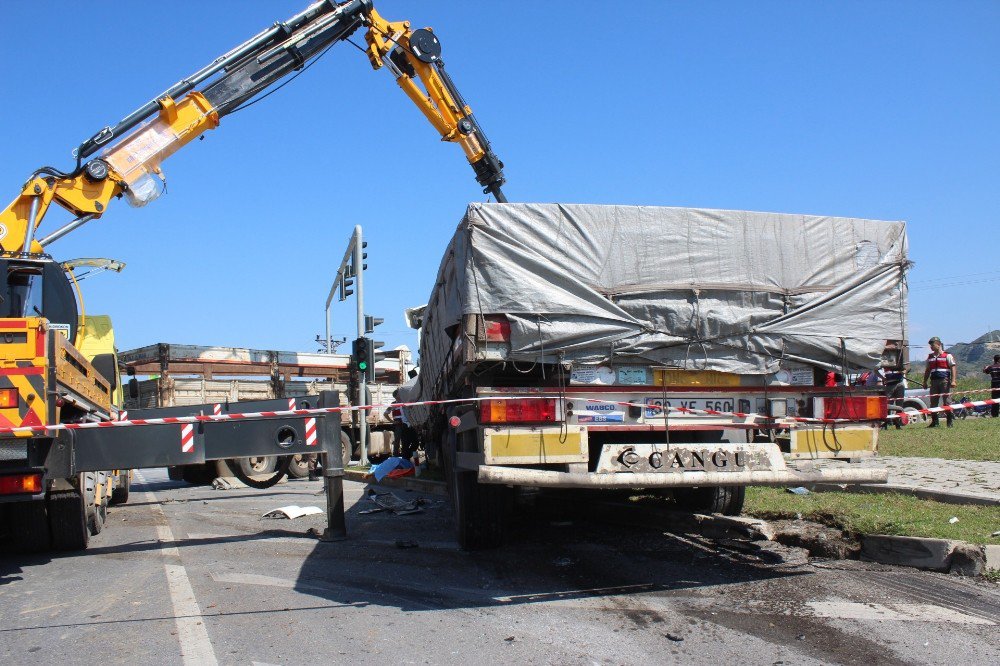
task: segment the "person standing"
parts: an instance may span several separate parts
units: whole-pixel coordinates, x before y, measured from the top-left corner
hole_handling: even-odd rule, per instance
[[[993,363],[985,367],[982,372],[990,375],[991,381],[991,398],[995,400],[1000,400],[1000,354],[993,356]],[[1000,404],[993,404],[991,407],[991,413],[993,418],[1000,418]]]
[[[935,336],[930,339],[928,343],[932,350],[927,359],[924,377],[924,384],[929,387],[931,395],[931,407],[950,406],[950,390],[956,386],[957,375],[954,357],[949,353],[945,352],[940,338]],[[949,409],[946,413],[947,426],[952,427],[955,415]],[[932,415],[932,422],[929,427],[937,427],[939,423],[939,414],[935,411]]]

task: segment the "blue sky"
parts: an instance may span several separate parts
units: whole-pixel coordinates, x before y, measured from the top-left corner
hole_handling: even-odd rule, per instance
[[[448,68],[505,163],[510,201],[609,203],[724,208],[907,220],[911,247],[911,343],[939,334],[949,345],[1000,326],[993,294],[1000,285],[997,249],[1000,202],[1000,2],[970,2],[486,2],[377,0],[382,16],[436,29]],[[49,247],[57,259],[106,255],[128,263],[122,275],[101,275],[84,282],[88,311],[112,314],[122,350],[159,341],[309,350],[322,329],[324,300],[354,224],[363,225],[368,241],[367,312],[387,319],[379,331],[390,346],[416,341],[401,319],[403,308],[426,302],[443,251],[468,202],[484,200],[458,147],[443,144],[385,71],[373,72],[359,51],[341,44],[295,81],[260,104],[224,119],[221,126],[164,163],[169,193],[141,210],[117,201],[104,217]],[[173,3],[86,2],[3,3],[0,133],[4,147],[0,178],[12,200],[28,173],[42,164],[68,168],[72,147],[259,30],[304,8],[304,1],[186,2]],[[334,307],[334,334],[354,337],[354,303]],[[44,234],[64,219],[53,212],[40,232]]]

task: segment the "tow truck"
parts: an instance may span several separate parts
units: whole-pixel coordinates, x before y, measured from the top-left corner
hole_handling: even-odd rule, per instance
[[[109,319],[81,315],[83,299],[72,270],[49,255],[47,246],[105,214],[113,201],[123,197],[133,208],[149,204],[164,191],[163,161],[219,123],[359,30],[364,30],[365,52],[374,70],[385,68],[445,141],[460,145],[483,192],[505,203],[503,165],[445,68],[439,40],[430,28],[412,29],[409,21],[386,21],[369,0],[321,1],[254,36],[172,86],[113,125],[106,126],[75,148],[75,166],[67,172],[45,165],[32,173],[12,203],[0,210],[0,519],[20,550],[83,549],[102,528],[109,503],[127,500],[129,470],[249,456],[331,453],[325,469],[329,520],[334,529],[342,531],[339,416],[280,417],[255,420],[190,421],[133,427],[119,420],[120,380],[113,350],[114,332]],[[53,207],[67,211],[72,219],[41,238],[35,233]],[[317,408],[336,406],[336,394],[318,395]],[[253,411],[267,411],[268,405],[257,402]],[[52,426],[89,425],[78,430]]]

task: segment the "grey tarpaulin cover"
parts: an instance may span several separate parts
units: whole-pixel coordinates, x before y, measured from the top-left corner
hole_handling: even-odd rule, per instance
[[[904,223],[833,217],[662,207],[549,204],[474,204],[470,205],[446,251],[424,316],[420,349],[421,376],[407,398],[429,399],[453,342],[449,334],[464,314],[506,314],[511,322],[511,361],[562,361],[580,365],[631,362],[747,374],[771,374],[786,364],[803,364],[832,369],[874,367],[888,339],[905,339],[907,244]]]

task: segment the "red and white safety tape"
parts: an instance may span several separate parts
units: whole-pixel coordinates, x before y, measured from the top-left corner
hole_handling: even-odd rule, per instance
[[[110,421],[0,427],[0,434],[27,433],[176,424],[185,425],[241,420],[292,417],[308,417],[354,411],[382,410],[399,407],[429,406],[480,402],[484,400],[514,400],[551,399],[551,396],[497,396],[428,401],[406,402],[361,406],[344,406],[320,408],[306,408],[270,411],[223,414],[214,409],[212,415],[199,415]],[[733,417],[745,420],[756,420],[779,423],[782,428],[796,423],[811,424],[838,424],[879,421],[883,419],[838,419],[799,417],[775,417],[754,413],[732,412],[646,404],[590,398],[587,402],[672,412],[682,414]],[[951,405],[915,410],[908,410],[888,415],[888,419],[899,418],[903,415],[932,414],[989,405],[1000,405],[1000,399],[985,399],[978,401],[968,401]],[[193,427],[182,429],[182,442],[193,441]],[[308,418],[307,423],[307,440],[310,427],[315,437],[315,418]],[[127,412],[122,411],[120,416],[127,416]]]

